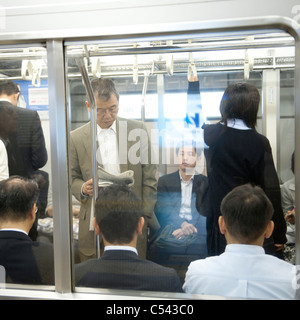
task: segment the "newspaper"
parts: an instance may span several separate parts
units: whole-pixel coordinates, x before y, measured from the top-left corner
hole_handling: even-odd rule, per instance
[[[112,184],[125,184],[129,186],[129,187],[133,186],[134,182],[134,173],[132,170],[128,170],[117,175],[109,173],[110,172],[105,171],[102,167],[98,166],[98,186],[100,187],[104,187],[108,186]]]

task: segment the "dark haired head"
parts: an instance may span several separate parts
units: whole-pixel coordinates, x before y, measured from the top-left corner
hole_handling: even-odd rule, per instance
[[[260,187],[249,185],[251,184],[246,184],[235,188],[225,196],[221,204],[221,213],[225,222],[229,234],[243,243],[251,243],[260,237],[265,230],[273,214],[273,205]]]
[[[180,149],[188,146],[192,146],[194,150],[198,157],[201,153],[201,149],[200,151],[198,147],[197,149],[197,143],[193,140],[183,140],[179,142],[176,147],[176,152],[177,156]]]
[[[10,96],[14,94],[19,93],[20,91],[17,85],[11,80],[1,80],[0,83],[0,95],[6,94],[4,95]]]
[[[114,94],[119,102],[119,94],[115,87],[114,83],[111,79],[105,78],[94,78],[93,80],[92,78],[91,84],[93,91],[96,96],[97,93],[97,96],[100,100],[107,101],[109,100],[112,94]]]
[[[0,221],[24,221],[28,216],[33,207],[33,205],[37,202],[39,194],[39,189],[38,185],[34,180],[30,180],[19,176],[12,176],[5,180],[0,181]]]
[[[139,220],[142,215],[141,201],[138,197],[128,186],[122,185],[111,185],[100,190],[97,198],[95,209],[95,217],[104,238],[110,243],[125,244],[131,242],[134,236]]]
[[[225,126],[227,126],[228,119],[240,119],[244,121],[246,125],[250,128],[255,129],[257,120],[257,115],[259,107],[260,97],[259,91],[255,86],[248,83],[233,83],[228,86],[224,93],[220,104],[221,122],[224,122]]]

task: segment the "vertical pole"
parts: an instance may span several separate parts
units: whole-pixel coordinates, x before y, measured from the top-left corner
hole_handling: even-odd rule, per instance
[[[56,290],[60,293],[72,293],[72,270],[73,266],[72,259],[72,229],[71,196],[69,190],[68,143],[67,142],[68,132],[67,119],[65,75],[65,66],[63,42],[60,40],[49,40],[47,44],[48,78],[50,132],[51,150],[52,179],[53,197],[53,219],[54,223],[53,238],[54,247],[55,279]]]
[[[280,160],[279,162],[280,156],[279,136],[280,132],[279,128],[280,122],[280,70],[264,70],[263,73],[263,134],[269,139],[272,149],[274,164],[279,173]]]
[[[296,68],[295,69],[295,179],[296,189],[295,193],[296,213],[296,222],[295,220],[296,226],[296,263],[298,276],[300,272],[300,214],[300,198],[299,194],[300,188],[300,167],[299,163],[300,159],[300,89],[299,91],[300,85],[300,30],[296,42],[296,53],[295,58],[296,56],[295,64]],[[297,284],[297,299],[300,299],[300,284],[298,279]]]
[[[161,130],[165,129],[166,125],[164,115],[164,75],[162,74],[158,74],[157,77],[157,85],[158,105],[158,129]],[[160,138],[159,145],[159,175],[165,175],[167,172],[167,167],[165,163],[161,160],[165,158],[164,154],[166,151],[166,149],[164,145],[165,141],[165,137],[160,135],[159,140]]]
[[[91,156],[92,160],[93,182],[93,195],[91,207],[90,222],[90,230],[93,230],[92,219],[93,221],[96,201],[98,196],[98,167],[96,159],[97,141],[97,110],[95,97],[93,92],[86,68],[84,62],[82,58],[77,58],[76,61],[79,68],[86,91],[88,100],[90,106],[91,122],[91,130],[92,150],[92,154]],[[97,257],[100,258],[100,236],[96,234],[96,249]]]

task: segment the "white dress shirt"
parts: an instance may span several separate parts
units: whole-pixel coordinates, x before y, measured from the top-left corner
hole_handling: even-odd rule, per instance
[[[97,136],[98,148],[96,152],[96,159],[99,164],[103,166],[104,170],[112,174],[116,175],[120,174],[120,168],[118,152],[117,134],[116,125],[116,121],[114,121],[110,128],[106,129],[102,129],[97,123]],[[83,193],[83,188],[84,184],[83,182],[81,189],[81,195],[84,197],[89,197]]]
[[[182,177],[179,170],[179,172],[181,183],[181,205],[180,212],[179,214],[180,218],[185,219],[189,221],[192,220],[191,206],[192,192],[194,176],[194,173],[193,175],[187,183]]]
[[[5,146],[2,140],[0,138],[0,181],[8,178],[9,177],[8,162],[7,151]]]
[[[0,233],[2,231],[10,231],[23,233],[27,235],[29,234],[24,230],[17,228],[2,228],[4,229],[0,229]]]
[[[0,98],[0,101],[3,101],[11,103],[11,101],[9,99],[5,98]]]
[[[278,258],[271,255],[265,254],[264,249],[259,246],[249,245],[231,244],[226,246],[225,252],[219,256],[211,257],[201,260],[193,261],[190,265],[186,274],[185,282],[182,289],[187,293],[214,295],[237,298],[268,299],[291,299],[295,298],[297,282],[296,275],[297,271],[295,266]]]
[[[123,246],[117,245],[113,245],[111,246],[106,246],[104,247],[104,251],[114,250],[118,250],[131,251],[137,254],[138,255],[137,249],[131,246]]]
[[[240,130],[250,130],[252,129],[248,127],[243,120],[239,119],[228,119],[227,122],[227,127],[228,127]],[[225,125],[223,124],[225,123],[221,122],[222,125]]]
[[[116,125],[116,121],[114,121],[111,127],[107,129],[103,129],[97,124],[97,136],[99,144],[99,147],[97,151],[97,155],[96,155],[98,163],[102,164],[104,169],[108,172],[112,174],[120,174],[120,168],[118,151],[117,134]]]

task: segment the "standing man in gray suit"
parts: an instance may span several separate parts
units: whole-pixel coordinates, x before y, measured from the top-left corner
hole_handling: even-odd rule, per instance
[[[133,189],[143,202],[143,214],[146,220],[142,234],[139,238],[137,248],[139,254],[142,258],[146,258],[147,242],[147,227],[154,229],[158,228],[158,223],[153,212],[156,199],[157,179],[157,166],[151,163],[151,148],[147,130],[143,122],[125,119],[118,117],[119,103],[119,95],[112,80],[99,78],[92,80],[91,84],[94,92],[97,111],[97,138],[98,142],[97,159],[99,165],[105,170],[112,174],[118,174],[131,169],[134,173],[134,182]],[[91,125],[90,122],[71,132],[70,153],[72,180],[72,193],[81,203],[79,218],[79,235],[78,244],[81,261],[95,257],[96,251],[95,233],[90,229],[91,209],[93,190],[92,150]],[[90,112],[90,106],[86,100],[86,106]]]

